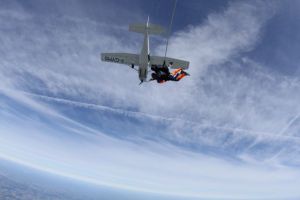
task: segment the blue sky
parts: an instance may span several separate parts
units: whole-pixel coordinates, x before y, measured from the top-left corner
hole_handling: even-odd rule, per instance
[[[138,191],[144,191],[182,196],[238,198],[286,198],[299,196],[299,142],[300,90],[298,60],[299,22],[299,3],[295,1],[179,1],[167,56],[190,60],[190,76],[179,82],[160,85],[153,83],[138,85],[137,74],[128,67],[100,62],[100,52],[140,52],[142,36],[128,32],[128,24],[145,21],[150,12],[150,21],[167,26],[171,13],[172,1],[1,1],[0,16],[1,29],[0,92],[0,134],[1,138],[0,157],[51,173],[95,184]],[[163,54],[165,40],[155,36],[152,40],[151,55]]]

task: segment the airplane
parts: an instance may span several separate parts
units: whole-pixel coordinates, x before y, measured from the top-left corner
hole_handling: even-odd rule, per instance
[[[135,70],[134,66],[138,66],[138,73],[141,83],[147,81],[148,69],[153,65],[160,66],[164,65],[168,66],[173,69],[179,69],[177,68],[188,69],[189,67],[189,62],[187,61],[167,57],[155,56],[150,55],[149,48],[149,35],[160,35],[166,32],[163,27],[159,25],[149,23],[149,16],[146,24],[133,24],[129,25],[129,31],[144,34],[144,40],[142,49],[140,54],[125,53],[101,53],[101,60],[105,62],[109,62],[128,65]]]

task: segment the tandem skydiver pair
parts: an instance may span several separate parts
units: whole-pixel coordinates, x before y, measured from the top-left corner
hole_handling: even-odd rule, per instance
[[[190,75],[181,68],[175,69],[174,71],[170,72],[169,67],[163,64],[164,65],[153,65],[152,64],[151,69],[153,72],[151,75],[152,78],[148,81],[152,81],[156,80],[158,84],[159,83],[163,83],[169,81],[178,81],[182,79],[183,77],[188,76]]]

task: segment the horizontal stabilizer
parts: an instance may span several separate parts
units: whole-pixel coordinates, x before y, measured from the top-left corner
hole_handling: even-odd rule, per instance
[[[174,69],[180,68],[184,69],[188,69],[189,67],[189,62],[187,61],[177,59],[166,57],[155,56],[151,56],[150,60],[150,64],[153,65],[163,65],[165,60],[165,64],[171,68]]]
[[[129,27],[129,31],[134,32],[141,33],[145,34],[144,33],[148,32],[148,34],[153,34],[157,35],[165,33],[165,29],[162,26],[153,24],[148,24],[148,27],[147,24],[131,24]]]
[[[112,62],[121,64],[132,65],[139,65],[139,55],[135,54],[125,53],[102,53],[101,56],[101,60],[107,62]]]

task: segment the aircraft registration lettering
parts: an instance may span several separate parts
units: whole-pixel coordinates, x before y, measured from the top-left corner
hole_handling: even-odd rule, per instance
[[[107,61],[119,63],[124,63],[124,59],[121,59],[117,57],[113,57],[105,56],[105,61]]]

